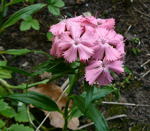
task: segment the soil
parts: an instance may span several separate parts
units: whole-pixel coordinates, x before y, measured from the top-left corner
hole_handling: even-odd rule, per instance
[[[72,17],[76,15],[81,15],[85,12],[90,12],[97,17],[106,18],[116,18],[116,30],[120,33],[124,35],[126,40],[126,52],[125,65],[132,73],[132,77],[126,82],[124,81],[127,76],[128,78],[130,73],[126,72],[120,81],[122,81],[124,85],[118,84],[118,88],[120,88],[121,92],[121,101],[131,103],[148,105],[150,102],[150,73],[144,74],[150,70],[150,62],[143,66],[140,66],[150,59],[150,36],[150,0],[133,0],[133,3],[128,0],[81,0],[84,1],[78,4],[73,0],[65,0],[66,4],[65,8],[62,9],[62,16],[58,17],[51,16],[47,11],[48,10],[43,10],[34,16],[40,20],[41,27],[40,31],[34,31],[32,30],[24,32],[19,31],[19,23],[13,26],[4,32],[0,37],[0,46],[5,49],[22,48],[35,49],[39,49],[44,51],[49,52],[50,44],[46,37],[46,33],[50,25],[66,17]],[[123,107],[125,106],[118,106],[112,105],[107,107],[110,115],[116,115],[120,113],[127,114],[127,118],[121,118],[109,123],[112,131],[150,131],[150,107],[138,106],[137,107],[131,106]],[[31,70],[31,67],[38,64],[45,60],[45,57],[42,55],[29,54],[22,57],[18,57],[14,59],[10,56],[5,57],[10,60],[10,65],[16,65],[19,67]],[[14,79],[14,85],[25,81],[27,79],[18,75]],[[16,9],[14,6],[10,12],[10,13]],[[94,129],[89,128],[87,129],[93,131]],[[113,110],[117,110],[116,112]]]

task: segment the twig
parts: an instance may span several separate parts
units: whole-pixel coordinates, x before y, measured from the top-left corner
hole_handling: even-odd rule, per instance
[[[50,112],[48,112],[48,113],[45,117],[40,124],[36,129],[36,131],[39,131],[40,128],[44,123],[49,116],[50,114]],[[67,86],[63,92],[61,94],[57,100],[56,103],[58,103],[63,96],[67,90],[69,86]],[[65,80],[65,82],[66,82],[66,81]]]
[[[149,63],[150,61],[150,59],[148,60],[141,65],[141,67],[142,67]]]
[[[69,81],[69,77],[63,84],[61,87],[62,90],[64,90],[64,88],[68,85]]]
[[[149,74],[150,72],[150,70],[147,71],[147,72],[142,75],[142,78]]]
[[[134,6],[134,10],[139,13],[145,16],[150,18],[150,15],[148,15],[142,12],[136,8]]]
[[[36,127],[31,118],[30,111],[29,112],[29,107],[27,107],[27,113],[29,121],[34,128],[36,128]]]
[[[131,25],[130,24],[125,33],[126,34],[127,34],[131,28],[133,26]]]
[[[122,115],[118,115],[110,117],[109,117],[106,119],[107,121],[120,118],[124,117],[128,117],[127,116],[126,114],[120,114]],[[79,127],[78,130],[80,130],[89,126],[93,125],[94,123],[95,122],[90,122],[92,123],[89,123]]]
[[[107,104],[118,105],[131,106],[150,106],[150,105],[142,104],[129,103],[125,103],[113,102],[109,102],[103,101],[102,104]]]

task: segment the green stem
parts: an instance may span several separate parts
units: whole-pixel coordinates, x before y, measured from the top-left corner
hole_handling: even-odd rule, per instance
[[[1,79],[0,80],[0,85],[4,86],[8,91],[10,94],[13,94],[13,91],[11,89],[13,86],[7,83],[5,80]]]
[[[63,131],[67,131],[68,119],[68,110],[70,102],[70,99],[67,100],[69,101],[67,101],[64,114],[65,122],[64,126]]]
[[[69,114],[68,116],[69,113],[69,110],[68,110],[70,102],[71,101],[70,96],[72,95],[73,89],[74,86],[78,79],[78,70],[76,73],[72,78],[72,80],[70,80],[70,87],[68,95],[68,99],[66,105],[64,113],[65,124],[64,125],[63,131],[67,131],[68,119]]]

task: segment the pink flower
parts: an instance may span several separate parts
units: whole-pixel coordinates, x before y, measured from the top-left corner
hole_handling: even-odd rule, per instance
[[[50,27],[49,32],[52,32],[54,36],[55,35],[59,35],[65,32],[66,24],[65,20],[55,25],[51,26],[51,29]]]
[[[94,49],[92,48],[94,43],[95,42],[97,37],[96,36],[96,32],[93,28],[89,27],[87,27],[83,28],[80,24],[75,22],[72,22],[67,25],[68,32],[63,33],[60,35],[55,37],[53,43],[51,51],[51,55],[59,57],[63,56],[68,62],[72,62],[78,59],[78,56],[80,60],[87,60],[93,55]]]
[[[99,27],[109,29],[110,30],[115,28],[115,19],[112,18],[108,19],[99,19],[101,18],[97,19],[97,20]]]
[[[109,62],[98,60],[100,61],[93,61],[86,67],[85,71],[85,75],[86,81],[88,81],[90,85],[92,85],[96,83],[100,84],[101,85],[106,85],[111,83],[113,79],[110,73],[110,70],[115,72],[118,73],[118,74],[123,72],[124,71],[122,67],[122,61],[119,61]]]
[[[123,42],[123,37],[120,36],[122,35],[118,35],[115,31],[111,30],[109,30],[102,28],[97,28],[97,32],[99,37],[98,38],[95,45],[94,50],[95,48],[95,54],[93,56],[94,59],[100,59],[98,60],[106,59],[108,61],[114,61],[120,58],[121,58],[121,53],[123,53],[123,49],[122,45],[123,47],[122,40]]]

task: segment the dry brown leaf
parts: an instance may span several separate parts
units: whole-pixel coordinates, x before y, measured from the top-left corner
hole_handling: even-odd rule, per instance
[[[58,112],[51,112],[49,116],[50,122],[50,124],[57,128],[63,128],[64,126],[65,121],[62,114]],[[78,129],[79,123],[79,119],[75,117],[71,119],[68,123],[68,128],[74,130]]]
[[[51,99],[55,100],[53,101],[57,101],[57,100],[62,93],[62,91],[60,87],[53,83],[48,83],[50,84],[41,84],[36,87],[30,88],[31,91],[34,91],[45,95],[51,97]],[[57,104],[59,107],[60,108],[61,108],[65,107],[67,99],[67,98],[65,95],[63,96],[62,97]]]
[[[50,124],[55,127],[58,128],[63,128],[64,126],[64,122],[65,124],[63,116],[61,113],[57,112],[50,112],[49,118],[50,120]]]
[[[55,84],[54,83],[50,83],[48,84],[43,84],[39,85],[36,87],[30,88],[29,90],[37,92],[45,95],[51,97],[51,99],[52,99],[56,102],[62,93],[63,92],[61,88]],[[63,128],[65,122],[64,121],[63,115],[61,113],[57,112],[50,112],[49,118],[50,120],[50,124],[57,128]],[[79,124],[79,119],[77,118],[72,118],[68,123],[68,128],[74,130],[78,128]],[[57,103],[58,106],[61,110],[64,106],[65,107],[67,101],[67,97],[65,94]],[[49,112],[45,111],[44,111],[46,115]],[[69,106],[70,107],[72,106],[72,102]]]
[[[80,123],[78,118],[77,117],[73,117],[68,123],[68,128],[73,130],[77,130],[79,126]]]

